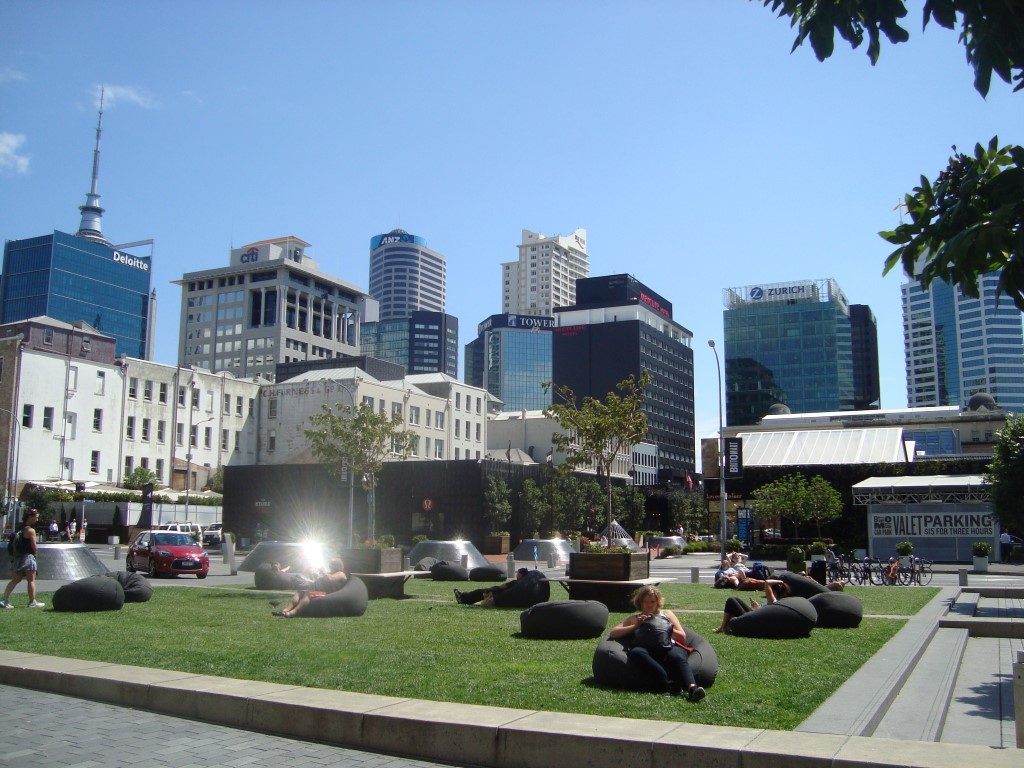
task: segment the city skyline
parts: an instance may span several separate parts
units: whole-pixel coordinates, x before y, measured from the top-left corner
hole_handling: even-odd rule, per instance
[[[789,54],[794,31],[766,10],[750,3],[617,5],[386,3],[375,6],[300,6],[304,11],[238,3],[82,7],[44,2],[6,5],[0,39],[0,235],[9,240],[78,229],[81,202],[89,187],[99,85],[106,84],[99,190],[105,210],[102,233],[115,244],[154,237],[153,280],[159,311],[154,361],[175,361],[180,295],[173,279],[224,264],[232,247],[292,232],[306,240],[323,271],[366,290],[366,238],[398,227],[421,235],[448,260],[447,310],[467,329],[501,310],[501,264],[516,259],[522,228],[557,236],[587,229],[591,276],[628,272],[673,302],[677,321],[693,331],[697,439],[717,435],[716,373],[707,338],[722,342],[721,292],[729,285],[832,278],[877,316],[883,408],[906,405],[899,274],[881,278],[882,261],[892,248],[876,234],[897,224],[902,194],[943,167],[954,143],[962,152],[998,134],[1002,143],[1024,143],[1021,97],[996,80],[987,99],[977,96],[955,32],[912,24],[909,44],[883,47],[878,66],[840,44],[830,60],[819,64],[807,46]]]

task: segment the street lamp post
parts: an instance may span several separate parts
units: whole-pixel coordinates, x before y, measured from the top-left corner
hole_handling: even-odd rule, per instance
[[[727,525],[726,504],[725,463],[724,436],[723,403],[721,368],[719,357],[714,340],[708,340],[708,345],[712,350],[715,356],[718,379],[719,432],[718,470],[719,474],[720,514],[720,554],[724,559],[726,552]]]
[[[350,458],[346,463],[346,469],[348,476],[348,518],[347,547],[351,548],[353,544],[354,506],[354,476]],[[342,385],[341,389],[347,393],[350,399],[351,407],[350,417],[355,418],[356,405],[355,401],[357,384],[353,380],[351,389],[347,386]]]
[[[198,385],[193,381],[189,385],[190,395],[188,406],[189,410],[188,417],[188,427],[185,480],[186,491],[185,498],[185,521],[188,521],[189,508],[190,504],[191,478],[191,466],[193,455],[193,445],[192,428],[211,421],[216,417],[212,416],[198,422],[193,422],[192,417],[192,413],[194,409],[193,402],[193,395],[199,391]],[[198,433],[196,436],[196,443],[198,443]]]
[[[5,492],[7,497],[5,501],[5,515],[14,512],[14,506],[17,493],[18,454],[20,450],[20,434],[23,428],[21,422],[13,411],[0,407],[0,411],[10,415],[12,428],[8,445]],[[17,432],[13,431],[16,426]]]

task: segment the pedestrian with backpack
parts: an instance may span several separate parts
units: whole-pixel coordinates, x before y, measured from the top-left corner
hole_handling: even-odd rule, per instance
[[[12,568],[13,576],[4,591],[3,599],[0,603],[0,609],[11,609],[15,606],[10,602],[10,594],[23,579],[26,583],[29,599],[28,608],[42,608],[45,604],[36,600],[36,575],[38,568],[36,560],[37,546],[36,533],[34,527],[38,519],[38,511],[30,508],[25,515],[22,528],[13,536],[8,546],[8,552],[13,557]]]

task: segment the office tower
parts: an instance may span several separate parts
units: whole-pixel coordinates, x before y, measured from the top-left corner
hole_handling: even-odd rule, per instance
[[[380,303],[379,319],[383,321],[400,318],[408,318],[412,312],[421,310],[443,313],[445,309],[446,279],[446,263],[443,255],[426,247],[425,239],[396,228],[388,233],[371,237],[370,255],[369,294]]]
[[[59,231],[36,237],[8,241],[4,246],[3,271],[0,280],[0,324],[46,316],[70,324],[82,321],[116,340],[116,354],[146,359],[152,354],[156,299],[151,287],[152,240],[113,246],[102,234],[102,209],[98,189],[102,103],[97,124],[90,190],[82,207],[79,231],[73,235]],[[148,246],[149,254],[132,252]]]
[[[374,322],[363,322],[361,332],[361,354],[403,366],[408,374],[440,372],[457,379],[458,355],[458,318],[443,312],[413,311],[409,316]]]
[[[541,410],[551,405],[551,393],[543,386],[552,379],[552,343],[551,332],[555,324],[554,318],[509,314],[497,314],[489,317],[478,325],[478,337],[465,346],[465,383],[483,388],[502,401],[502,411]]]
[[[877,323],[869,306],[861,304],[850,304],[850,313],[853,368],[854,410],[880,409],[880,381],[878,355]]]
[[[518,261],[502,263],[502,313],[549,317],[557,306],[571,306],[576,300],[576,281],[589,275],[589,258],[587,254],[586,230],[578,229],[570,235],[550,237],[524,229],[522,234]]]
[[[285,236],[231,249],[229,266],[188,273],[174,283],[182,287],[178,365],[202,367],[211,371],[229,371],[238,378],[260,376],[274,381],[276,363],[328,358],[359,354],[360,327],[367,297],[358,287],[321,272],[316,262],[304,253],[309,244],[294,236]]]
[[[847,299],[833,279],[757,285],[724,290],[724,334],[725,360],[726,420],[729,425],[756,424],[775,402],[782,402],[793,413],[852,410],[854,406],[854,366],[851,318]]]
[[[693,364],[692,333],[672,319],[672,304],[630,275],[620,274],[578,280],[575,305],[555,309],[556,324],[552,339],[552,379],[555,387],[569,385],[579,400],[587,396],[602,399],[630,374],[639,377],[646,369],[652,380],[645,392],[644,409],[648,422],[646,441],[657,445],[659,476],[682,478],[695,468]]]
[[[1006,296],[996,298],[1001,271],[982,275],[979,279],[980,298],[971,298],[956,287],[937,279],[925,290],[917,280],[906,281],[902,287],[908,403],[909,407],[949,405],[966,406],[975,393],[986,392],[1006,411],[1020,412],[1024,405],[1024,332],[1022,328],[1022,314]]]

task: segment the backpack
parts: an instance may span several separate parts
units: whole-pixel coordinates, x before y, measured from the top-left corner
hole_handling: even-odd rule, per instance
[[[760,561],[755,561],[750,570],[750,575],[754,578],[760,580],[766,580],[772,577],[772,573],[770,568]]]
[[[7,547],[8,555],[14,558],[21,557],[23,547],[22,542],[22,531],[19,531],[13,534],[8,541]]]

